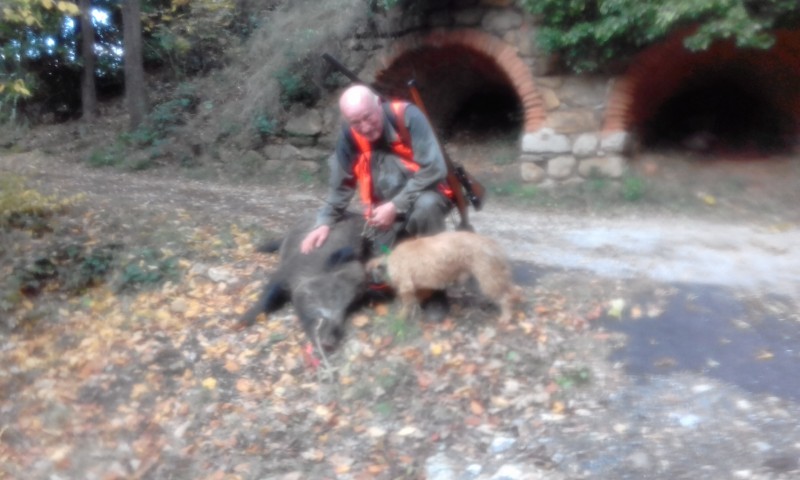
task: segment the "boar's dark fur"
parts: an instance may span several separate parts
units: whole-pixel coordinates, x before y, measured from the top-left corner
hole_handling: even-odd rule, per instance
[[[344,335],[344,325],[347,315],[363,296],[366,290],[366,275],[363,262],[366,255],[366,242],[361,238],[365,220],[362,215],[350,214],[334,225],[328,237],[322,246],[305,255],[299,251],[300,243],[313,226],[313,220],[306,221],[291,229],[279,246],[280,262],[278,269],[271,277],[258,301],[242,316],[240,326],[251,326],[261,312],[269,313],[281,308],[288,300],[294,306],[304,331],[310,340],[326,350],[334,349]]]

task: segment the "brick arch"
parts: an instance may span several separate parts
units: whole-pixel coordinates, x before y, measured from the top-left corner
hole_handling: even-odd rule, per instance
[[[800,129],[800,89],[792,87],[800,84],[800,31],[775,31],[776,43],[769,51],[739,49],[730,41],[716,42],[705,51],[691,52],[684,47],[683,40],[692,32],[683,31],[639,54],[623,77],[617,80],[608,100],[603,125],[603,133],[631,131],[657,113],[659,108],[688,80],[697,74],[722,65],[731,64],[741,65],[757,73],[762,81],[765,98],[769,98],[793,119],[795,131]],[[791,80],[787,85],[786,78]]]
[[[520,59],[514,47],[495,37],[483,32],[473,29],[443,30],[439,29],[424,33],[408,35],[393,42],[377,60],[377,65],[372,68],[379,73],[374,76],[380,81],[381,73],[389,69],[401,58],[423,48],[434,48],[438,49],[459,48],[487,59],[501,72],[518,97],[524,114],[523,132],[534,132],[542,127],[545,117],[545,108],[528,66]]]

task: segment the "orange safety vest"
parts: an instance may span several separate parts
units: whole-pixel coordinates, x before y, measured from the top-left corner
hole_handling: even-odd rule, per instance
[[[360,198],[366,207],[365,215],[370,216],[372,208],[375,202],[371,173],[371,144],[367,138],[350,128],[350,132],[359,152],[353,168],[353,173],[359,185]],[[394,126],[398,132],[398,140],[391,142],[390,147],[395,154],[399,157],[406,168],[414,174],[421,168],[414,160],[410,136],[404,123],[404,112],[409,103],[401,101],[392,101],[389,106],[396,120]],[[453,200],[453,192],[445,181],[438,185],[439,191],[449,199]]]

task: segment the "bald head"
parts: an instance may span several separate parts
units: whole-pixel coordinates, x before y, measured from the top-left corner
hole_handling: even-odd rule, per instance
[[[339,104],[342,115],[352,128],[365,137],[370,141],[375,141],[381,136],[383,129],[383,115],[379,97],[371,90],[367,87],[362,85],[355,85],[344,91],[339,100]]]

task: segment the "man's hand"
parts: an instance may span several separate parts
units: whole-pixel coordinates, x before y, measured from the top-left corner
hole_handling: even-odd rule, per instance
[[[322,245],[327,238],[330,232],[330,227],[327,225],[322,225],[317,227],[306,235],[306,236],[301,243],[300,249],[302,253],[306,254]]]
[[[397,210],[395,205],[391,202],[387,202],[377,207],[372,211],[372,215],[368,218],[368,223],[381,229],[387,229],[393,224],[397,216]]]

